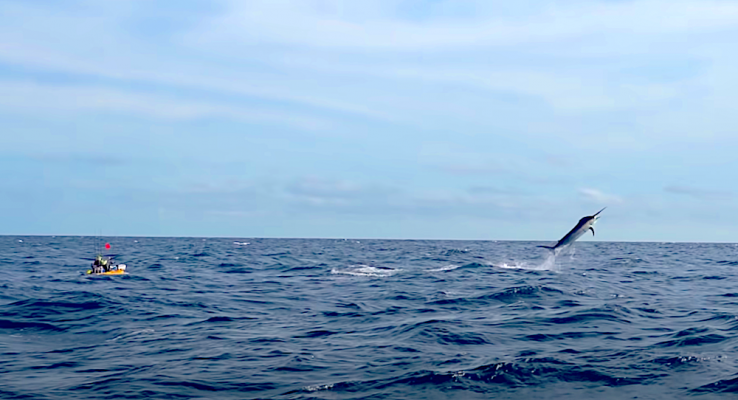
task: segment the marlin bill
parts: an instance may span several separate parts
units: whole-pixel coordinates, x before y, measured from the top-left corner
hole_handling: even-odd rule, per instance
[[[594,237],[595,231],[593,227],[599,218],[599,214],[607,207],[605,207],[593,215],[584,217],[580,219],[577,225],[553,246],[536,246],[544,248],[557,252],[558,250],[571,244],[583,235],[589,230],[591,230]]]

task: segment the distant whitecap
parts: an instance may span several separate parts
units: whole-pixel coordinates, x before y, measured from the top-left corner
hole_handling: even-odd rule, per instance
[[[454,270],[461,267],[460,265],[455,265],[451,264],[443,267],[428,269],[427,272],[442,272]]]
[[[334,268],[331,271],[332,274],[339,274],[356,276],[377,277],[386,277],[390,276],[402,270],[384,267],[376,267],[363,264],[358,264],[356,265],[350,265],[344,269]]]

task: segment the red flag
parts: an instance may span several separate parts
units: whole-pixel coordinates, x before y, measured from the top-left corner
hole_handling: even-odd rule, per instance
[[[106,243],[105,246],[106,249],[110,249],[111,247],[112,246],[108,243]]]

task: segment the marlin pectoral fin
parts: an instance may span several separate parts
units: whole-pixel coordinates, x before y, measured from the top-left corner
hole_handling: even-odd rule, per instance
[[[589,227],[589,228],[592,232],[594,237],[595,234],[595,231],[593,227]]]

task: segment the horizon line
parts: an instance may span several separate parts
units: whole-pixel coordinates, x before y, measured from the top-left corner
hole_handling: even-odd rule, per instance
[[[0,234],[0,237],[80,237],[101,238],[105,237],[110,238],[169,238],[174,239],[178,238],[201,239],[258,239],[291,240],[380,240],[403,241],[475,241],[498,242],[555,242],[555,240],[531,239],[437,239],[405,238],[339,237],[273,237],[267,236],[263,237],[251,236],[193,236],[187,235],[179,236],[157,235],[91,235],[69,234]],[[700,241],[650,240],[632,241],[622,240],[580,240],[576,242],[595,243],[673,243],[696,244],[738,244],[738,241],[734,242],[728,241]]]

